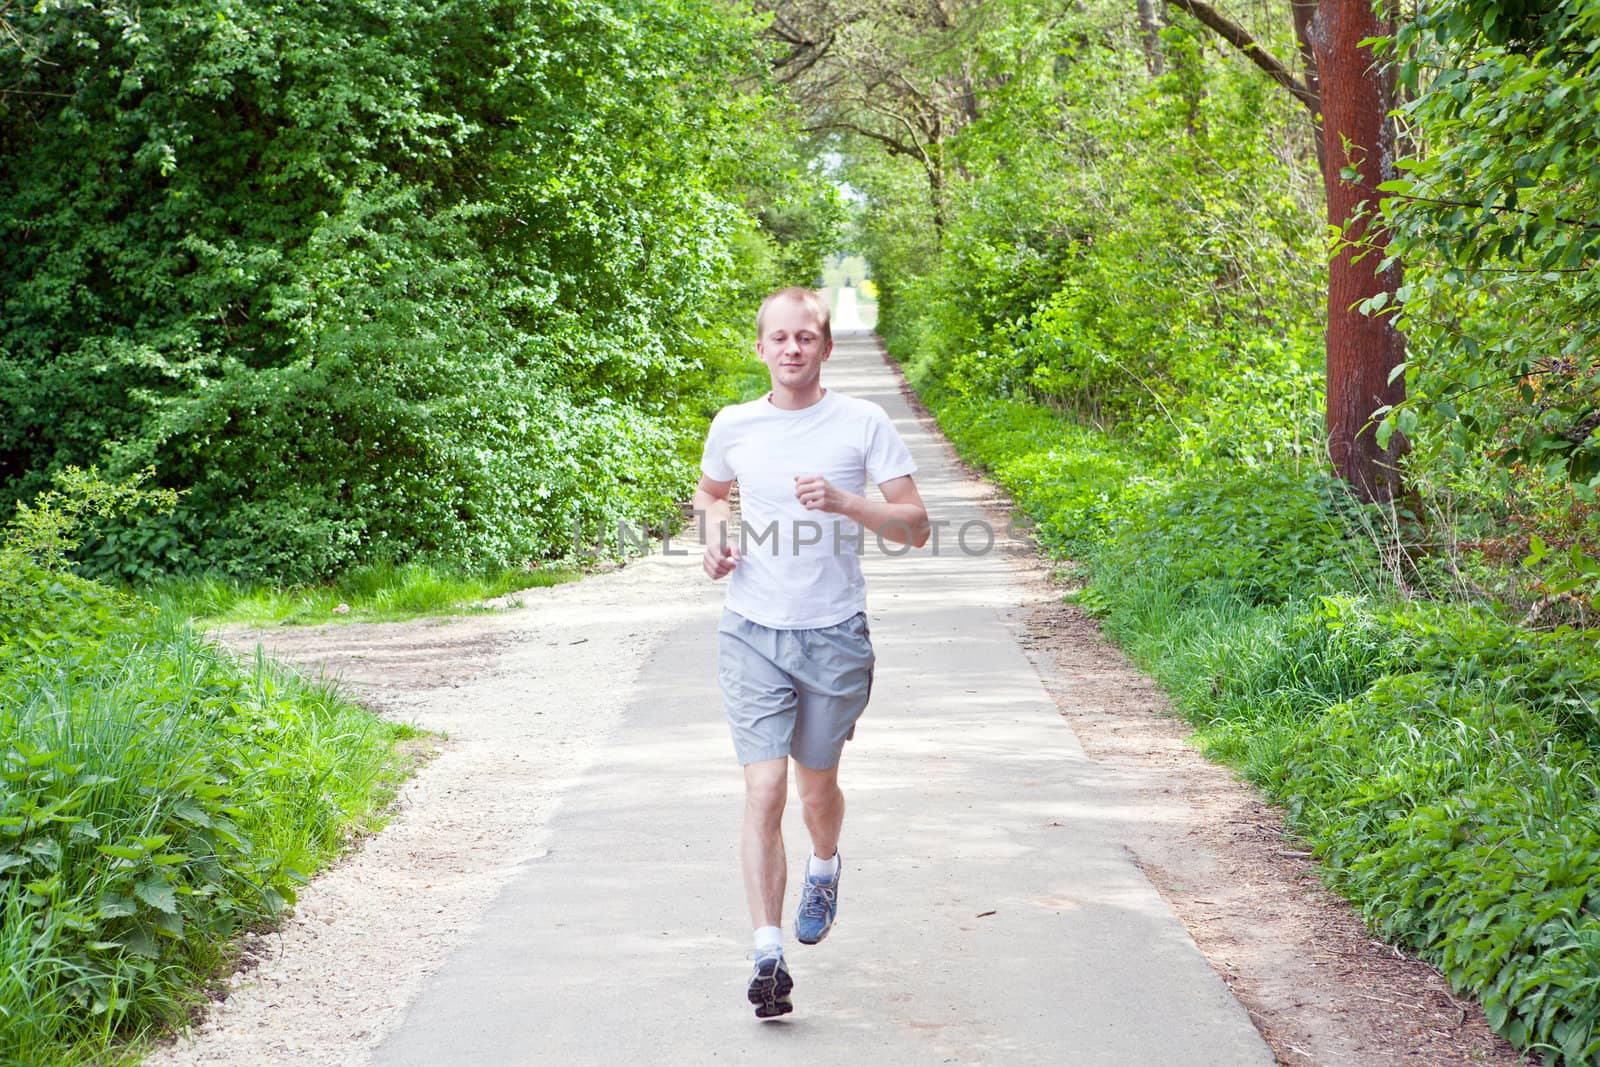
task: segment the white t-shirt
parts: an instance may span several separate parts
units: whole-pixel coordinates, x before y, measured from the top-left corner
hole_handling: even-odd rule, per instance
[[[842,490],[861,495],[869,478],[875,485],[916,471],[914,461],[883,409],[874,403],[827,390],[819,402],[800,410],[779,409],[767,397],[722,409],[711,423],[703,455],[701,471],[715,481],[738,480],[742,526],[739,532],[742,558],[730,577],[726,607],[752,621],[774,629],[809,629],[835,625],[865,610],[865,588],[859,558],[877,536],[853,520],[834,513],[808,510],[794,496],[797,476],[820,475]]]

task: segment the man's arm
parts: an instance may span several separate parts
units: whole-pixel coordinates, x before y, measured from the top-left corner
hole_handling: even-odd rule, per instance
[[[740,556],[737,546],[729,542],[729,527],[731,520],[731,508],[730,495],[733,481],[717,481],[703,474],[693,497],[693,508],[699,519],[699,531],[703,545],[703,568],[711,579],[716,580],[725,576],[737,566]]]
[[[796,496],[807,509],[836,513],[855,520],[887,541],[921,547],[927,542],[930,532],[927,511],[912,477],[904,475],[878,484],[884,500],[879,502],[841,490],[821,476],[801,476],[796,478]]]

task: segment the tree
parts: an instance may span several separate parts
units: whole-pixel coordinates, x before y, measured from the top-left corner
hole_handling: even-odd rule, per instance
[[[1328,225],[1340,235],[1330,259],[1327,310],[1327,452],[1336,473],[1365,501],[1389,500],[1400,490],[1399,458],[1407,448],[1404,434],[1385,432],[1380,443],[1377,418],[1405,400],[1405,340],[1390,313],[1401,282],[1401,267],[1386,256],[1389,233],[1378,212],[1380,185],[1395,178],[1394,71],[1376,59],[1366,43],[1393,31],[1368,0],[1293,1],[1290,9],[1306,70],[1302,80],[1241,26],[1200,0],[1168,0],[1230,43],[1310,109],[1318,129],[1318,157],[1326,192]]]
[[[1389,235],[1378,212],[1379,186],[1395,178],[1396,138],[1392,115],[1394,84],[1392,66],[1376,61],[1365,42],[1393,31],[1366,0],[1336,0],[1319,4],[1308,34],[1315,51],[1318,72],[1323,84],[1324,174],[1329,224],[1341,232],[1329,265],[1327,341],[1327,401],[1328,453],[1336,472],[1365,500],[1389,500],[1400,491],[1399,460],[1406,447],[1404,434],[1390,434],[1380,443],[1374,416],[1405,401],[1405,340],[1390,314],[1376,314],[1395,299],[1402,273],[1398,262],[1385,259]]]
[[[1162,24],[1158,0],[1137,0],[1137,11],[1140,28],[1141,42],[1145,52],[1147,67],[1152,76],[1159,76],[1165,72],[1165,64],[1161,49],[1160,33]]]
[[[1200,0],[1166,0],[1170,5],[1184,11],[1232,45],[1311,110],[1314,118],[1321,106],[1314,91],[1315,77],[1305,80],[1297,78],[1289,66],[1277,58],[1242,26],[1227,17],[1211,5]],[[1316,4],[1299,2],[1294,5],[1297,28],[1307,9],[1315,10]]]

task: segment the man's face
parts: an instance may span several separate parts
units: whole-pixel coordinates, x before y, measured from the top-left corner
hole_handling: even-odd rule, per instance
[[[810,309],[798,301],[784,299],[775,301],[767,308],[756,350],[768,368],[774,387],[782,386],[792,390],[806,390],[819,379],[821,364],[831,355],[831,342],[824,343],[820,324]]]

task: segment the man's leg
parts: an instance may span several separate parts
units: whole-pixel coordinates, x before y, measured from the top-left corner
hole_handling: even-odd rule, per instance
[[[837,895],[841,865],[837,849],[844,811],[844,799],[837,783],[837,764],[824,770],[810,768],[796,761],[796,774],[805,819],[812,842],[812,855],[808,860],[795,922],[797,939],[804,944],[817,944],[828,934],[837,913]]]
[[[781,830],[781,820],[787,794],[787,756],[745,764],[746,802],[742,839],[742,862],[748,903],[756,937],[755,967],[747,987],[747,996],[758,1018],[770,1018],[790,1013],[793,983],[784,960],[781,945],[781,910],[786,878],[786,859]]]
[[[836,852],[845,808],[844,796],[838,785],[838,765],[821,771],[795,763],[797,785],[803,809],[804,820],[811,838],[813,854],[824,860],[832,858]]]
[[[745,765],[746,799],[742,838],[742,862],[747,899],[753,926],[781,926],[782,904],[786,879],[786,858],[781,829],[781,821],[787,794],[787,757],[759,761]]]
[[[846,803],[838,785],[838,767],[842,752],[869,700],[875,660],[865,614],[858,614],[840,623],[808,632],[802,641],[807,653],[803,661],[789,665],[797,680],[798,705],[790,752],[796,764],[796,777],[813,851],[807,862],[795,923],[797,941],[815,945],[828,935],[837,914],[841,863],[837,848]]]

